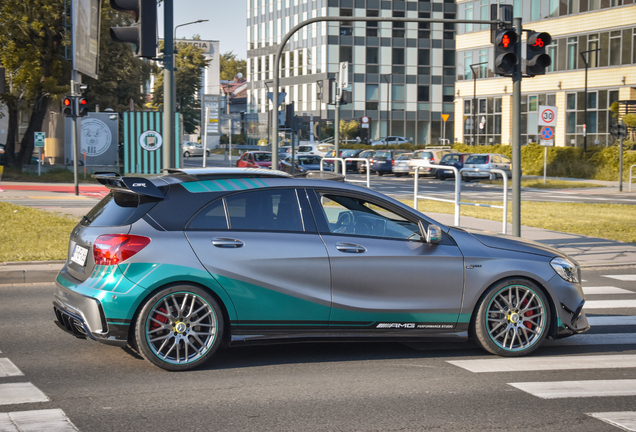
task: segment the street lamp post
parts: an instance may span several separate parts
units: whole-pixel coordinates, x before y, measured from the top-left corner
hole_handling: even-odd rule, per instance
[[[472,143],[474,147],[476,144],[476,139],[477,125],[476,121],[477,115],[477,106],[476,89],[476,85],[478,73],[475,71],[475,67],[481,65],[489,63],[487,62],[480,62],[482,63],[471,64],[470,67],[472,72],[474,84],[473,103],[473,123],[472,127],[473,131],[473,138]]]
[[[584,152],[588,151],[587,150],[587,134],[588,112],[588,70],[589,64],[588,60],[590,52],[596,52],[600,51],[600,48],[589,50],[580,53],[582,59],[585,65],[585,87],[584,96],[585,100],[584,125]],[[584,56],[585,53],[588,56]]]

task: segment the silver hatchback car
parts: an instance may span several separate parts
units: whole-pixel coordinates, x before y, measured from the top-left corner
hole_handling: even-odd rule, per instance
[[[184,142],[182,147],[183,149],[183,156],[187,158],[193,156],[203,156],[204,148],[202,144],[193,142]],[[206,153],[206,156],[210,156],[211,153],[209,148]]]
[[[506,156],[499,154],[489,154],[474,154],[468,157],[464,163],[464,168],[476,168],[484,170],[497,169],[504,171],[508,179],[512,178],[512,170],[511,172],[512,162]],[[503,177],[498,173],[492,173],[485,171],[478,172],[468,171],[464,171],[461,175],[463,181],[490,179],[492,180]]]
[[[203,168],[174,170],[150,177],[122,177],[114,173],[97,173],[96,178],[111,190],[78,224],[71,232],[67,259],[56,280],[52,304],[58,327],[76,337],[113,345],[131,347],[156,366],[169,370],[189,370],[211,359],[220,346],[305,341],[353,341],[474,340],[486,351],[503,356],[522,356],[535,350],[545,338],[559,338],[586,331],[589,327],[583,308],[585,302],[577,263],[556,249],[526,240],[445,226],[400,202],[373,190],[327,179],[297,178],[279,171],[253,168]],[[320,172],[315,174],[342,181],[342,176]]]

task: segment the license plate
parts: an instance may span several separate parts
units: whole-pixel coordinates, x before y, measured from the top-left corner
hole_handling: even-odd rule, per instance
[[[72,256],[71,257],[71,261],[75,262],[81,266],[85,265],[88,252],[88,249],[83,247],[79,245],[76,245]]]

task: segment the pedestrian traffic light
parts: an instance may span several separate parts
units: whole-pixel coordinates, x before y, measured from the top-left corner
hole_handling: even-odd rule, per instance
[[[351,103],[352,101],[352,92],[347,90],[342,90],[341,93],[341,99],[340,103],[341,105],[345,105]]]
[[[329,79],[325,79],[317,81],[318,87],[318,91],[317,96],[318,100],[319,100],[326,104],[334,104],[333,88],[333,84],[335,81],[335,79],[331,78]]]
[[[511,76],[515,67],[519,61],[516,52],[516,48],[518,40],[517,35],[514,29],[509,28],[507,29],[498,29],[495,33],[494,48],[495,70],[495,74],[502,76]]]
[[[133,44],[133,52],[137,57],[152,58],[156,58],[157,44],[157,4],[156,0],[110,0],[110,4],[113,9],[126,12],[131,13],[136,24],[131,27],[110,27],[110,33],[111,39],[117,42]]]
[[[618,138],[619,135],[618,124],[615,123],[610,125],[610,133],[614,138]]]
[[[626,124],[622,123],[621,123],[619,124],[618,125],[618,137],[621,138],[626,138],[627,134],[627,128]]]
[[[78,115],[79,117],[83,117],[88,115],[88,104],[86,99],[82,98],[80,98],[78,102],[79,106],[79,111]]]
[[[69,97],[62,99],[62,110],[64,115],[68,117],[74,116],[73,115],[74,106],[73,99]]]
[[[285,127],[289,129],[292,129],[294,124],[294,102],[289,103],[291,104],[287,104],[285,111]]]
[[[526,66],[525,74],[531,77],[545,74],[546,70],[552,63],[551,57],[546,52],[547,46],[551,44],[552,40],[550,35],[548,33],[542,32],[529,31],[526,46]]]

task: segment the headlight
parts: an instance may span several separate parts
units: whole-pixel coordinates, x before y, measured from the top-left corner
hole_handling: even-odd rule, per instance
[[[572,283],[579,283],[580,281],[579,275],[580,271],[579,266],[564,258],[557,257],[552,260],[550,264],[557,274],[565,280]]]

